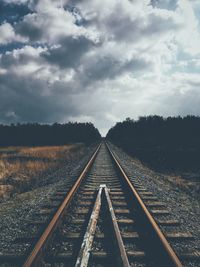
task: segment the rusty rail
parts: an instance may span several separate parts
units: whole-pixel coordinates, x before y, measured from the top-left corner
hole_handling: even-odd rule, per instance
[[[86,232],[84,236],[80,251],[77,259],[75,267],[86,267],[88,264],[90,253],[93,241],[97,223],[101,206],[101,200],[102,190],[104,186],[105,185],[100,185],[100,186],[95,203],[90,219],[88,224]]]
[[[121,166],[119,162],[111,150],[108,144],[106,143],[108,150],[122,176],[124,178],[132,193],[136,199],[142,210],[144,215],[147,219],[159,240],[162,247],[164,251],[165,251],[169,258],[170,264],[170,266],[177,267],[183,267],[183,266],[175,252],[165,237],[161,230],[152,216],[148,210],[146,206],[139,195],[136,190],[132,184],[130,180]]]
[[[39,263],[38,263],[41,257],[42,253],[44,253],[45,248],[53,233],[59,224],[63,216],[65,211],[69,205],[69,204],[75,193],[79,187],[82,181],[92,164],[100,148],[101,144],[100,144],[94,153],[82,172],[71,189],[58,209],[47,227],[43,233],[34,247],[32,251],[23,265],[23,267],[40,266]]]
[[[105,199],[104,197],[106,207],[107,207],[108,212],[108,216],[110,220],[111,224],[111,228],[113,235],[113,241],[115,241],[116,251],[116,258],[118,259],[119,265],[120,266],[126,267],[130,267],[130,265],[128,259],[123,242],[118,225],[109,194],[109,190],[105,184],[101,184],[103,185],[100,185],[96,200],[94,206],[93,210],[91,214],[90,218],[85,235],[84,236],[80,251],[77,259],[75,267],[87,267],[89,259],[96,228],[97,223],[99,216],[100,211],[102,204],[102,192],[104,193]]]
[[[117,256],[120,266],[129,267],[130,267],[130,265],[128,259],[123,242],[118,225],[115,214],[113,208],[111,200],[109,195],[109,191],[107,187],[105,186],[104,188],[105,196],[108,207],[109,213],[111,218],[111,222],[114,234],[115,239],[116,241],[117,253],[116,257]]]

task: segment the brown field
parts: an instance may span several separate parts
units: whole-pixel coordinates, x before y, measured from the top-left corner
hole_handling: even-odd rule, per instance
[[[63,166],[66,161],[70,160],[74,152],[81,149],[82,145],[67,145],[63,146],[58,146],[36,147],[8,147],[0,148],[0,201],[5,198],[9,197],[15,193],[19,193],[25,191],[32,185],[40,178],[42,174],[46,175],[57,168]]]

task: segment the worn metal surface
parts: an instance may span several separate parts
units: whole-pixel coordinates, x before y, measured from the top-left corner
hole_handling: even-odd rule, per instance
[[[115,255],[119,258],[120,264],[120,266],[129,267],[130,267],[130,265],[128,259],[123,242],[118,225],[114,211],[111,200],[109,194],[108,188],[106,186],[104,189],[106,201],[108,206],[109,211],[111,219],[112,227],[114,232],[114,236],[116,240],[117,252],[120,255]]]
[[[100,185],[100,186],[95,203],[90,219],[88,224],[87,228],[81,247],[76,263],[75,267],[86,267],[88,264],[90,253],[93,241],[97,223],[98,217],[99,219],[99,214],[101,206],[101,200],[102,190],[104,187],[104,185]]]
[[[130,265],[128,259],[123,242],[118,225],[112,204],[109,194],[109,191],[106,185],[102,184],[99,189],[98,192],[94,207],[92,212],[90,218],[85,235],[84,236],[80,251],[76,262],[76,267],[87,267],[88,265],[90,255],[96,229],[97,222],[99,217],[100,210],[102,205],[105,205],[107,209],[106,209],[109,213],[105,215],[108,216],[110,220],[111,224],[111,230],[113,234],[113,240],[115,244],[116,248],[116,258],[118,258],[119,265],[122,266],[126,267],[130,267]],[[102,201],[102,190],[104,194],[104,200],[102,204]],[[97,236],[99,237],[98,233]]]

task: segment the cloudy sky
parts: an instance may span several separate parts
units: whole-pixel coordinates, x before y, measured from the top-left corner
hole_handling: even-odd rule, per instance
[[[165,116],[194,114],[200,116],[200,0],[70,0],[0,0],[0,123],[23,122],[43,122],[92,121],[103,134],[118,121],[122,120],[127,117],[136,118],[143,115],[156,114]]]

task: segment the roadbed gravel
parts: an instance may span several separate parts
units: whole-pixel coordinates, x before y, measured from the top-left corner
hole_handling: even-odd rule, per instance
[[[140,161],[128,155],[120,148],[110,143],[109,143],[116,157],[120,162],[126,173],[130,179],[132,178],[135,180],[145,188],[153,193],[153,195],[159,198],[159,201],[164,202],[171,215],[173,219],[179,220],[181,224],[178,231],[186,232],[190,232],[194,236],[194,240],[187,243],[187,249],[185,246],[181,247],[181,244],[172,244],[175,250],[183,251],[186,249],[193,251],[195,250],[199,252],[200,250],[200,204],[199,199],[196,195],[192,195],[188,192],[186,192],[180,188],[175,186],[167,179],[168,177],[164,174],[156,172],[143,165]],[[199,262],[195,264],[189,264],[186,266],[199,266]]]
[[[26,193],[20,194],[5,202],[0,204],[0,255],[2,255],[14,252],[23,253],[27,250],[26,243],[21,247],[16,247],[14,241],[17,238],[28,235],[26,222],[33,219],[34,215],[48,200],[59,188],[63,187],[68,179],[76,179],[76,178],[91,155],[94,151],[94,147],[89,147],[82,158],[77,158],[72,164],[72,162],[54,173],[55,183],[50,184]],[[198,199],[194,196],[173,185],[169,181],[164,174],[156,172],[141,164],[141,162],[128,155],[120,148],[110,144],[116,156],[119,160],[129,177],[135,179],[143,186],[159,198],[159,200],[165,203],[173,218],[179,220],[181,223],[180,230],[184,232],[189,232],[193,234],[195,240],[189,241],[187,247],[188,249],[200,251],[200,227],[199,223],[200,213],[200,204]],[[177,249],[182,250],[181,245],[172,244]],[[197,264],[189,264],[188,267],[193,266],[197,267]]]
[[[91,146],[86,148],[83,156],[83,153],[79,156],[76,154],[74,161],[70,160],[69,162],[66,162],[66,166],[63,167],[54,172],[47,177],[44,177],[44,185],[46,180],[48,185],[41,186],[41,187],[25,193],[18,194],[12,198],[0,204],[0,256],[2,255],[23,254],[29,247],[29,243],[23,243],[23,246],[14,241],[23,236],[29,236],[34,233],[34,229],[32,226],[30,234],[30,230],[29,221],[34,221],[34,214],[37,213],[42,206],[49,203],[49,199],[57,190],[62,188],[70,180],[76,179],[79,174],[93,152],[94,152],[95,146]],[[48,184],[51,179],[52,183]],[[44,219],[44,215],[42,218]]]

